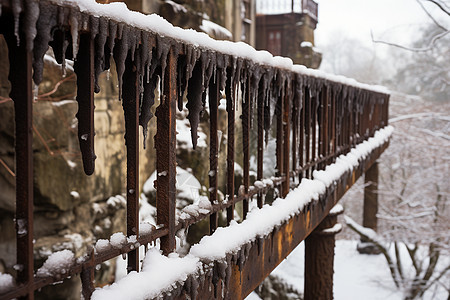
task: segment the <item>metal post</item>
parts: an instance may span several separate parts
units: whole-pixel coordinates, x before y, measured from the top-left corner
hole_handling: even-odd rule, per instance
[[[337,216],[343,212],[343,207],[339,205],[331,210],[329,214],[305,240],[305,265],[304,300],[328,300],[333,299],[333,287],[334,259],[335,235],[340,232],[341,228],[340,224],[337,224]]]
[[[32,81],[32,52],[27,49],[24,36],[19,46],[13,34],[9,33],[4,35],[8,45],[8,48],[10,68],[9,79],[11,83],[11,90],[10,94],[11,98],[14,102],[15,116],[16,191],[16,211],[15,218],[16,222],[17,250],[17,264],[20,268],[17,273],[17,283],[26,285],[29,292],[26,299],[34,299],[33,285],[34,277],[33,236],[33,163],[32,138],[32,108],[33,104]]]
[[[125,63],[125,70],[123,76],[123,105],[125,120],[125,140],[127,152],[127,236],[139,236],[139,107],[140,103],[139,82],[139,74],[129,54]],[[139,271],[139,248],[128,253],[128,263],[127,272]]]
[[[176,72],[177,68],[177,55],[172,48],[168,55],[168,61],[165,73],[163,98],[156,111],[157,121],[157,132],[155,137],[155,141],[157,160],[157,220],[158,224],[163,224],[168,230],[168,235],[161,239],[161,248],[166,255],[175,250],[175,216],[176,194],[176,129],[175,116],[177,101],[177,84],[176,80],[177,76]]]
[[[219,85],[220,79],[220,72],[217,72],[216,77],[210,80],[209,87],[209,97],[210,119],[210,170],[209,174],[210,196],[210,201],[213,205],[217,200],[218,178],[218,142],[218,137],[217,133],[218,129],[218,103],[220,100],[220,89]],[[210,232],[211,234],[217,229],[218,225],[218,216],[217,212],[210,215]]]

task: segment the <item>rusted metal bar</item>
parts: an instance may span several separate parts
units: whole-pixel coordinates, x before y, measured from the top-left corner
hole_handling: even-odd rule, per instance
[[[125,62],[125,70],[123,76],[122,101],[125,119],[125,140],[127,156],[127,236],[139,236],[139,112],[140,102],[139,79],[139,74],[129,54]],[[139,248],[128,253],[128,263],[127,272],[139,271]]]
[[[282,176],[283,174],[283,105],[284,99],[282,99],[278,94],[277,97],[277,103],[275,108],[276,120],[276,167],[277,169],[276,176]]]
[[[295,171],[296,170],[298,166],[297,162],[298,146],[297,141],[298,137],[299,115],[298,111],[299,107],[300,96],[297,92],[297,84],[298,84],[297,80],[294,80],[293,83],[294,87],[293,89],[292,112],[292,120],[293,124],[292,129],[292,146],[291,144],[292,150],[291,149],[292,157],[292,164],[291,169]]]
[[[264,104],[265,96],[264,83],[264,79],[261,79],[258,90],[257,105],[257,134],[258,132],[257,141],[257,180],[261,180],[263,177],[263,162],[264,154],[263,150],[264,146]],[[257,198],[257,204],[259,208],[262,208],[264,203],[264,197],[262,193],[258,193]]]
[[[337,223],[337,215],[343,212],[342,210],[335,213],[330,213],[305,240],[305,245],[304,294],[304,300],[324,300],[333,299],[333,286],[334,264],[334,258],[335,236],[340,231],[340,227],[336,227]]]
[[[220,78],[220,72],[216,72],[216,78],[211,79],[209,85],[209,99],[210,121],[210,155],[209,159],[210,163],[209,180],[209,199],[212,205],[217,201],[217,192],[218,184],[217,180],[218,164],[218,133],[217,135],[218,127],[218,103],[220,100],[220,92],[219,88]],[[215,231],[218,226],[218,217],[217,213],[210,214],[210,232],[211,234]]]
[[[94,58],[94,41],[89,33],[84,33],[80,35],[80,45],[77,59],[74,64],[74,70],[77,76],[77,94],[76,99],[78,103],[78,111],[76,115],[78,122],[78,137],[83,163],[84,172],[88,175],[92,175],[94,171],[95,167],[94,138],[95,134],[94,127]]]
[[[95,289],[94,284],[95,277],[94,266],[89,266],[91,267],[83,267],[81,273],[80,272],[80,277],[82,285],[82,294],[84,299],[91,299],[92,294]],[[92,264],[94,261],[94,251],[92,250],[90,254],[90,260]]]
[[[300,111],[300,125],[299,129],[300,133],[299,138],[299,163],[301,168],[303,169],[305,162],[304,163],[305,149],[305,120],[306,102],[306,98],[305,87],[301,90],[303,91],[302,96],[300,101],[302,102],[302,107]],[[302,171],[299,175],[299,183],[304,175],[305,176],[304,172]]]
[[[250,143],[249,139],[250,131],[250,118],[251,86],[251,77],[249,73],[247,80],[243,97],[242,106],[242,122],[243,144],[243,175],[244,193],[246,197],[243,202],[243,218],[245,219],[247,214],[249,210],[249,202],[250,198],[247,197],[249,190],[249,175]]]
[[[308,87],[305,92],[305,114],[304,118],[305,124],[305,140],[304,144],[305,150],[305,164],[309,164],[311,162],[310,157],[310,152],[311,138],[310,134],[311,124],[311,109],[312,101],[309,89]],[[308,178],[310,178],[311,174],[309,167],[305,172],[304,176]]]
[[[317,91],[317,95],[311,98],[311,110],[312,108],[311,114],[312,120],[311,129],[312,133],[311,134],[312,137],[311,142],[312,143],[311,150],[311,161],[314,162],[317,158],[317,145],[318,141],[317,136],[317,119],[319,99],[319,94]],[[313,166],[310,170],[310,178],[312,178],[312,173],[315,168]]]
[[[164,254],[172,252],[175,248],[175,219],[176,197],[176,131],[175,114],[177,102],[177,54],[172,47],[168,55],[164,81],[164,93],[163,98],[156,111],[157,121],[157,132],[155,138],[155,143],[157,159],[157,222],[167,228],[169,232],[167,236],[161,238],[161,248]]]
[[[286,176],[286,179],[283,183],[282,188],[282,197],[285,197],[288,193],[290,189],[290,171],[289,173],[290,165],[290,126],[291,118],[290,120],[291,104],[291,100],[292,92],[290,91],[291,87],[291,83],[290,82],[286,84],[286,90],[284,94],[283,105],[282,109],[283,109],[283,142],[283,175]]]
[[[227,192],[228,201],[226,202],[231,202],[231,206],[227,210],[227,225],[234,219],[234,168],[235,134],[234,135],[235,128],[235,85],[232,79],[231,74],[228,74],[226,84],[226,107],[228,120],[227,133],[228,137],[227,142],[227,187],[226,194]],[[229,73],[233,72],[230,69]]]
[[[22,36],[22,42],[18,45],[15,37],[11,31],[3,35],[7,41],[9,62],[10,63],[9,78],[11,85],[10,97],[14,101],[15,119],[15,142],[16,206],[15,219],[17,243],[16,246],[16,265],[18,266],[16,283],[25,285],[27,290],[26,299],[34,299],[33,280],[34,265],[33,248],[33,170],[32,127],[33,120],[32,111],[33,102],[32,81],[32,53],[27,48],[24,36]]]

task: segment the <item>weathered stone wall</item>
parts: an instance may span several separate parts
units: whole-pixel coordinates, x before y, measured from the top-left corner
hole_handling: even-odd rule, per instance
[[[100,78],[101,92],[95,96],[95,151],[97,156],[95,173],[91,176],[86,176],[83,171],[77,135],[77,120],[75,116],[78,106],[74,98],[76,92],[75,77],[69,65],[66,77],[62,77],[61,67],[54,64],[50,56],[46,61],[44,72],[44,81],[39,87],[39,97],[33,105],[34,195],[35,210],[34,214],[35,246],[34,250],[37,268],[52,252],[64,249],[72,250],[77,256],[83,255],[88,245],[94,243],[96,239],[109,237],[112,233],[125,230],[125,199],[120,196],[110,199],[112,196],[124,194],[126,186],[126,152],[124,140],[124,118],[122,106],[117,93],[117,78],[113,69],[110,75],[105,72]],[[0,236],[0,272],[7,271],[14,274],[13,267],[15,263],[15,233],[13,220],[15,207],[14,148],[14,111],[13,102],[7,99],[9,92],[8,71],[7,49],[2,36],[0,36],[0,68],[5,71],[0,72],[0,116],[0,158],[7,166],[0,165],[0,228],[3,232]],[[155,168],[153,139],[155,119],[148,128],[150,132],[147,141],[147,150],[143,151],[142,137],[140,156],[140,188]],[[109,264],[109,271],[105,273],[97,272],[99,285],[105,280],[111,280],[113,265]],[[78,282],[67,285],[67,296],[77,290]],[[49,94],[62,79],[64,81],[54,93]]]

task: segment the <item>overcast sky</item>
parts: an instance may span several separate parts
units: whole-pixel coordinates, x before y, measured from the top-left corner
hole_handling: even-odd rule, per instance
[[[410,42],[416,30],[424,23],[431,23],[431,21],[415,0],[316,0],[319,4],[319,23],[317,27],[315,38],[317,47],[325,44],[328,37],[338,32],[343,36],[359,39],[369,46],[371,43],[370,31],[373,31],[374,37],[379,39],[396,41],[404,43]],[[446,26],[450,27],[449,20],[444,14],[435,9],[433,5],[425,3],[426,7],[430,9],[434,15],[438,17]]]

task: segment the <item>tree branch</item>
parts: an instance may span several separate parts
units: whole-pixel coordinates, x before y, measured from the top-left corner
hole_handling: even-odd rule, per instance
[[[372,230],[368,228],[363,227],[356,223],[354,220],[347,216],[345,216],[345,221],[349,228],[359,234],[361,238],[374,244],[381,252],[384,256],[388,264],[389,269],[393,280],[397,288],[400,288],[400,283],[396,269],[393,261],[390,255],[388,250],[376,237],[376,233]]]
[[[430,2],[434,4],[440,8],[443,12],[450,16],[450,11],[449,11],[443,7],[441,3],[435,0],[424,0]]]
[[[448,31],[448,29],[443,26],[439,23],[437,21],[428,11],[424,6],[422,2],[420,0],[416,0],[416,2],[420,5],[422,9],[435,24],[440,28],[445,31]]]
[[[441,38],[450,33],[450,31],[448,30],[434,36],[430,43],[427,47],[417,48],[413,48],[385,41],[379,40],[375,40],[373,36],[373,32],[371,30],[371,34],[372,42],[375,43],[383,44],[391,46],[410,51],[417,52],[425,52],[429,51],[434,48],[435,43]]]

